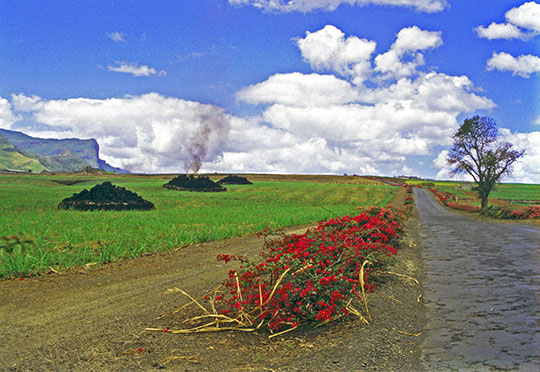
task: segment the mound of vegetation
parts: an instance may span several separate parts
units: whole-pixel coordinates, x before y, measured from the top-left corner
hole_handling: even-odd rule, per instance
[[[167,183],[162,186],[169,189],[187,191],[210,192],[217,192],[226,191],[226,188],[211,180],[205,176],[194,177],[193,175],[183,175],[183,174],[174,178]]]
[[[217,182],[220,184],[228,184],[245,185],[249,185],[253,183],[246,178],[246,177],[234,175],[230,175],[226,177]]]
[[[95,186],[89,190],[85,189],[79,193],[73,194],[73,196],[62,200],[58,207],[60,209],[72,209],[85,211],[100,210],[149,210],[154,209],[154,204],[144,199],[135,193],[122,187],[116,186],[108,181]]]

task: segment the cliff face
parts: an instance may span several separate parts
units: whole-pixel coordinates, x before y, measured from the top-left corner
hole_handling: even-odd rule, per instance
[[[31,158],[35,158],[47,170],[55,172],[69,172],[81,170],[86,165],[105,171],[121,173],[127,173],[127,171],[112,166],[108,164],[103,160],[99,158],[99,145],[95,139],[89,139],[83,140],[74,138],[70,139],[48,139],[31,137],[21,132],[13,131],[0,128],[0,135],[22,154]],[[5,165],[0,162],[0,168],[8,169]]]

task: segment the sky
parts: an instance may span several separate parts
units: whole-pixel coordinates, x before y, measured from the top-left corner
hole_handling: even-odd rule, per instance
[[[354,174],[369,175],[413,175],[427,178],[450,179],[446,156],[452,144],[451,136],[465,119],[476,115],[493,117],[503,139],[526,151],[506,181],[540,183],[540,3],[536,1],[490,0],[266,0],[90,0],[24,1],[6,0],[0,2],[0,127],[44,138],[96,138],[102,158],[114,166],[140,173],[192,172],[201,159],[201,172]]]

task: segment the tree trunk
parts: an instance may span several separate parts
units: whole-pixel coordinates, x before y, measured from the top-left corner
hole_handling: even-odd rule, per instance
[[[482,194],[481,197],[481,210],[484,211],[488,206],[488,196],[484,194]]]

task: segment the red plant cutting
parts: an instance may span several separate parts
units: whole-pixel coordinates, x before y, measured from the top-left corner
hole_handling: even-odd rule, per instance
[[[188,329],[167,331],[171,333],[185,333],[215,331],[229,329],[247,331],[265,328],[276,335],[295,328],[300,324],[332,322],[352,314],[360,317],[368,323],[370,319],[365,297],[365,291],[373,291],[372,276],[377,270],[383,269],[388,265],[390,257],[396,254],[403,223],[405,218],[403,214],[387,208],[372,207],[368,209],[359,209],[359,215],[332,219],[319,225],[303,234],[291,234],[265,243],[262,253],[263,262],[251,263],[245,257],[222,254],[217,259],[224,262],[237,261],[241,264],[239,270],[231,270],[222,287],[206,298],[210,301],[211,311],[207,309],[189,295],[182,291],[206,313],[191,320],[200,325]],[[365,308],[364,314],[355,307],[356,303],[364,304]]]

